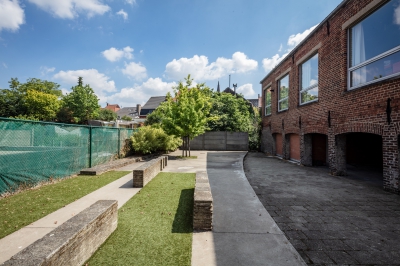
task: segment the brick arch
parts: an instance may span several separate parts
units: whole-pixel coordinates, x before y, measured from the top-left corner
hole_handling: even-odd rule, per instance
[[[306,134],[312,134],[312,133],[328,135],[328,130],[326,126],[319,126],[311,125],[313,126],[308,126],[303,129],[303,133]]]
[[[334,127],[334,134],[337,135],[341,134],[354,132],[363,133],[369,133],[378,135],[382,136],[383,134],[383,125],[374,123],[348,123],[344,124],[338,125]]]
[[[271,130],[271,134],[283,134],[283,130],[279,128],[272,128]]]
[[[293,127],[289,127],[291,128],[285,128],[285,134],[295,134],[300,135],[301,132],[299,128]]]

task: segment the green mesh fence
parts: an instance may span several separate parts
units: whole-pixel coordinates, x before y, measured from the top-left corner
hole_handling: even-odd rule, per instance
[[[52,178],[60,178],[72,175],[78,173],[81,169],[97,165],[125,155],[127,150],[128,138],[134,133],[133,129],[118,128],[96,127],[20,120],[4,118],[0,118],[0,194],[5,192],[14,190],[22,185],[30,186]]]

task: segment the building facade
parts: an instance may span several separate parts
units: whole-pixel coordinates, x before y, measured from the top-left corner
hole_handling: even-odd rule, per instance
[[[381,170],[383,182],[383,188],[396,193],[400,193],[399,180],[400,91],[400,3],[396,0],[345,0],[323,21],[262,80],[263,114],[262,150],[267,153],[298,161],[305,166],[320,165],[328,165],[333,175],[347,175],[348,165],[363,165]]]

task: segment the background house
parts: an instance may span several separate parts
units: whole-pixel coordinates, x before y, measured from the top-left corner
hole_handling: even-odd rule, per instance
[[[140,118],[146,118],[148,114],[149,114],[155,110],[161,103],[165,101],[166,97],[167,96],[152,96],[141,109],[139,115]]]

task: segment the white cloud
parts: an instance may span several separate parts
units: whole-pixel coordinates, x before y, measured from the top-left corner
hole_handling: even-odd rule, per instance
[[[314,26],[313,26],[310,28],[301,33],[294,34],[290,36],[289,36],[287,44],[290,46],[294,46],[293,47],[297,45],[311,33],[318,25],[318,24]]]
[[[89,18],[95,15],[102,15],[110,10],[109,6],[102,3],[98,0],[27,0],[36,5],[40,8],[56,17],[67,19],[72,19],[79,16],[79,14],[86,14]]]
[[[264,58],[262,61],[263,67],[265,71],[265,72],[269,72],[271,70],[284,58],[289,54],[287,53],[286,53],[281,56],[279,54],[275,54],[272,58]]]
[[[282,44],[281,44],[277,54],[276,54],[270,58],[264,58],[262,61],[263,66],[264,70],[268,73],[270,71],[280,62],[293,50],[296,45],[297,45],[308,36],[308,34],[312,32],[318,25],[315,25],[301,33],[294,34],[289,36],[287,43],[289,47],[286,51],[286,53],[282,55],[278,54],[283,50],[283,48]]]
[[[124,20],[127,20],[128,18],[128,13],[127,13],[122,9],[115,14],[120,15],[122,16]]]
[[[113,47],[112,47],[109,49],[102,52],[101,52],[104,57],[108,60],[112,62],[118,61],[119,60],[123,58],[123,57],[127,59],[131,59],[133,58],[133,54],[134,49],[128,46],[124,48],[120,50],[119,50]]]
[[[3,64],[2,62],[3,67],[7,69],[8,68],[7,64],[3,62]]]
[[[25,16],[24,11],[19,4],[19,0],[0,0],[0,31],[4,30],[3,29],[12,31],[16,31],[19,29],[20,25],[24,24],[25,20]]]
[[[125,0],[126,3],[132,5],[136,4],[136,0]]]
[[[103,98],[106,93],[114,92],[116,91],[115,82],[108,77],[104,74],[99,72],[95,69],[83,69],[81,70],[77,70],[61,71],[57,73],[53,76],[54,79],[59,80],[64,84],[62,85],[67,85],[71,87],[76,86],[78,81],[78,77],[82,77],[84,85],[89,84],[99,98]]]
[[[125,68],[121,70],[123,74],[131,77],[137,80],[141,80],[146,78],[147,76],[147,71],[145,67],[140,63],[130,62],[129,64],[125,63]]]
[[[121,106],[126,107],[135,107],[137,103],[143,105],[152,96],[165,96],[168,92],[172,92],[172,87],[177,86],[175,82],[168,83],[163,81],[159,78],[150,78],[141,84],[140,85],[136,84],[132,87],[125,88],[121,89],[121,91],[109,96],[107,96],[103,99],[101,99],[101,104],[105,104],[106,102],[113,103],[117,103]]]
[[[190,74],[196,80],[215,80],[228,74],[239,73],[245,73],[257,69],[258,65],[257,61],[250,59],[242,52],[235,52],[230,59],[219,57],[215,62],[209,63],[208,58],[203,55],[200,56],[196,55],[191,58],[181,58],[177,60],[175,59],[167,64],[165,72],[169,78],[178,80],[183,78]]]
[[[394,22],[396,25],[400,25],[400,5],[395,9],[394,14]]]
[[[47,74],[55,71],[55,67],[49,68],[45,66],[41,66],[40,68],[41,72],[42,77],[43,76]]]
[[[237,88],[237,93],[239,93],[243,94],[245,98],[249,99],[252,98],[256,98],[257,96],[254,90],[253,89],[253,85],[249,83],[247,84],[245,84]]]
[[[283,46],[281,42],[278,52],[281,52],[283,50]]]

